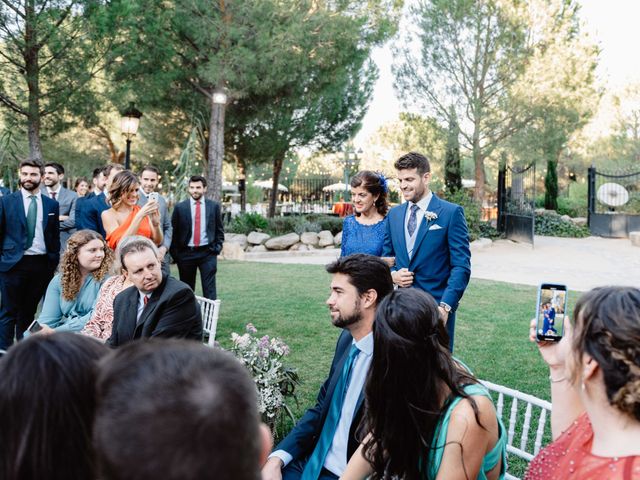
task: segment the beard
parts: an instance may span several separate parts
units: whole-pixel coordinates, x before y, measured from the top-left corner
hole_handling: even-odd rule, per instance
[[[41,182],[39,180],[37,183],[30,180],[25,180],[27,181],[21,181],[19,182],[21,187],[30,192],[31,192],[39,188]]]
[[[338,317],[334,320],[332,320],[333,325],[339,328],[345,328],[358,322],[362,319],[362,314],[360,306],[360,300],[358,299],[354,306],[354,311],[352,314],[344,316],[339,313]]]

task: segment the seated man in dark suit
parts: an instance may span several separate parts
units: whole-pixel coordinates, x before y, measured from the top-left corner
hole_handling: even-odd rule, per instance
[[[169,337],[202,340],[202,326],[201,311],[194,294],[187,284],[162,274],[156,246],[148,238],[137,236],[130,239],[120,252],[120,260],[124,274],[134,284],[117,295],[114,300],[114,318],[111,336],[107,343],[115,347],[136,339],[150,337]]]
[[[236,480],[256,480],[260,473],[260,466],[269,452],[272,443],[270,431],[259,420],[255,385],[245,367],[228,352],[183,340],[150,340],[143,342],[134,342],[117,350],[101,365],[97,385],[100,402],[96,413],[94,440],[102,471],[98,478],[105,480],[135,479],[140,480],[199,480],[209,478]]]
[[[290,433],[276,448],[262,469],[262,480],[320,480],[337,479],[343,472],[349,459],[359,445],[355,435],[362,418],[363,387],[373,354],[373,341],[372,328],[376,307],[382,299],[394,289],[389,266],[378,257],[357,254],[341,258],[326,267],[327,271],[332,274],[331,295],[327,301],[333,325],[343,329],[339,338],[328,378],[320,389],[315,406],[307,411]]]

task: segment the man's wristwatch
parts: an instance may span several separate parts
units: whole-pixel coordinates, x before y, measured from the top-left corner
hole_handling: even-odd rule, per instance
[[[448,314],[451,312],[452,308],[447,304],[443,302],[440,302],[439,306],[444,309],[447,314]]]

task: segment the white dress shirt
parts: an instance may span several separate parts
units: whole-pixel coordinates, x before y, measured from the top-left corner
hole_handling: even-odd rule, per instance
[[[24,255],[42,255],[47,253],[44,239],[43,224],[43,207],[42,198],[40,190],[33,192],[29,192],[23,188],[20,189],[23,197],[23,203],[25,215],[25,219],[26,219],[31,202],[30,195],[36,195],[37,210],[37,214],[34,239],[31,247],[24,252]]]
[[[206,206],[204,197],[199,198],[200,206],[200,213],[201,211],[200,220],[201,218],[200,227],[200,239],[199,246],[204,246],[209,244],[209,240],[207,236],[206,229]],[[192,198],[190,198],[191,218],[192,218],[191,229],[191,237],[188,246],[193,247],[195,246],[194,241],[195,221],[196,201]]]
[[[59,201],[59,196],[61,188],[62,187],[60,183],[58,183],[56,188],[54,189],[47,187],[46,188],[50,198],[54,199],[52,195],[52,193],[55,193],[55,200],[58,201]]]
[[[413,202],[408,202],[408,204],[404,223],[405,239],[409,258],[412,258],[415,243],[419,229],[425,214],[427,212],[428,206],[433,196],[433,194],[430,190],[427,195],[417,202],[418,210],[416,213],[416,228],[412,235],[409,235],[408,228],[408,224],[411,213]]]

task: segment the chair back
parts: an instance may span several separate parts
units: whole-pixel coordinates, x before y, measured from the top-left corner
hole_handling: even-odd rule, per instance
[[[507,427],[507,446],[508,468],[511,472],[507,471],[505,478],[512,480],[520,480],[514,473],[524,473],[529,463],[539,452],[546,442],[550,441],[550,425],[547,421],[551,412],[551,403],[528,394],[483,380],[479,380],[491,393],[495,400],[495,394],[497,394],[496,408],[498,416]],[[513,462],[508,461],[512,457]]]
[[[207,339],[207,343],[210,347],[214,345],[221,302],[220,300],[211,300],[200,296],[196,296],[196,300],[200,306],[201,310],[203,325],[203,333]]]

